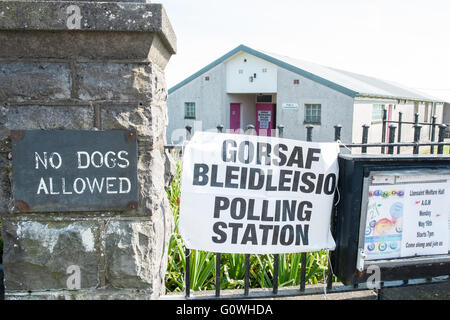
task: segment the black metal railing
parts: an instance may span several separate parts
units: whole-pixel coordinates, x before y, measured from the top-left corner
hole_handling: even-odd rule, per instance
[[[383,109],[382,120],[382,134],[380,143],[368,143],[370,125],[362,124],[362,136],[361,143],[340,144],[341,148],[361,148],[361,153],[367,153],[367,148],[379,147],[382,154],[394,154],[395,150],[397,154],[401,153],[403,147],[413,147],[412,154],[419,154],[420,147],[430,146],[430,154],[442,154],[445,145],[450,145],[444,141],[450,137],[450,124],[436,123],[437,117],[433,115],[431,122],[419,122],[419,113],[414,113],[414,121],[403,121],[403,113],[399,112],[397,121],[387,119],[387,111]],[[413,142],[401,142],[404,125],[412,125],[413,129]],[[430,141],[426,142],[420,142],[421,134],[423,126],[430,126]],[[333,127],[335,130],[334,141],[341,141],[342,125],[337,125]],[[313,126],[307,124],[306,129],[306,141],[312,141],[313,137]],[[279,125],[275,131],[279,132],[275,135],[283,138],[285,126]],[[244,133],[249,134],[255,134],[255,126],[248,125]],[[186,126],[186,140],[189,140],[192,134],[192,126]],[[166,145],[165,149],[173,150],[180,146],[172,145]],[[224,125],[217,125],[217,132],[223,133]],[[438,138],[436,142],[436,130],[438,134]]]
[[[446,128],[448,129],[448,125],[442,124],[438,124],[436,115],[431,117],[431,122],[419,122],[419,113],[414,113],[414,122],[408,121],[403,121],[403,113],[399,112],[397,121],[387,119],[387,110],[383,110],[382,117],[382,135],[381,142],[386,144],[386,135],[388,135],[389,143],[393,143],[395,141],[395,132],[393,133],[394,139],[393,137],[391,141],[391,130],[395,130],[395,123],[398,127],[397,140],[398,143],[401,143],[402,137],[402,127],[405,125],[412,125],[414,129],[414,143],[420,142],[421,130],[424,126],[430,126],[430,139],[432,142],[435,141],[436,135],[436,129],[439,129],[439,135],[442,140],[442,142],[447,135]],[[400,154],[400,149],[403,145],[397,145],[397,153]],[[430,150],[430,154],[434,154],[434,149],[433,146]],[[381,153],[385,153],[385,148],[381,148]],[[413,146],[417,148],[419,146]]]
[[[399,121],[391,121],[385,119],[385,113],[383,116],[383,132],[386,133],[386,125],[390,122],[388,140],[388,142],[383,134],[381,143],[368,143],[368,135],[370,126],[364,124],[363,126],[361,143],[342,144],[341,139],[343,125],[334,125],[334,141],[340,142],[340,147],[349,149],[360,148],[362,154],[367,153],[367,148],[371,147],[380,148],[383,154],[386,150],[388,155],[393,155],[396,147],[397,154],[401,153],[401,148],[406,147],[413,147],[413,154],[419,154],[421,147],[429,146],[431,155],[434,153],[434,147],[437,147],[437,154],[444,154],[444,146],[450,145],[450,141],[445,142],[445,133],[447,126],[444,124],[436,124],[435,116],[432,123],[419,123],[417,113],[414,122],[403,122],[401,112],[399,116]],[[216,280],[215,296],[205,296],[203,295],[196,297],[201,299],[216,298],[231,298],[235,299],[246,298],[283,297],[310,294],[318,294],[323,293],[322,289],[314,288],[306,288],[306,273],[307,253],[301,253],[300,285],[298,289],[288,289],[282,292],[279,291],[278,276],[280,254],[274,254],[273,281],[273,286],[271,292],[263,291],[255,291],[254,295],[250,295],[250,254],[245,254],[245,264],[244,287],[243,294],[237,294],[221,296],[220,281],[221,257],[222,253],[216,253]],[[334,285],[333,278],[333,273],[328,260],[328,266],[326,279],[326,291],[329,293],[334,293],[368,289],[366,284],[356,284],[352,286]],[[191,283],[190,274],[191,270],[190,259],[191,250],[186,248],[185,253],[185,298],[190,299],[196,299],[191,294]],[[429,279],[414,279],[394,282],[390,283],[382,282],[380,287],[401,286],[415,284],[434,282],[436,280]],[[401,142],[401,132],[402,126],[407,124],[412,124],[414,129],[414,142]],[[432,125],[431,141],[424,142],[420,142],[420,132],[423,125]],[[313,126],[307,124],[306,129],[306,141],[313,141]],[[276,136],[281,138],[284,136],[285,126],[279,125],[276,131]],[[255,134],[255,127],[252,125],[247,125],[245,132],[247,134]],[[190,140],[192,133],[192,127],[186,125],[186,140]],[[217,133],[223,133],[223,125],[217,125]],[[435,141],[435,128],[438,128],[438,141]],[[335,235],[336,231],[332,222],[331,227],[332,234]],[[393,123],[398,124],[398,131],[396,132],[397,127]],[[382,290],[378,290],[379,298]],[[336,210],[333,210],[333,215],[336,215]],[[334,251],[332,251],[330,256],[334,256]]]

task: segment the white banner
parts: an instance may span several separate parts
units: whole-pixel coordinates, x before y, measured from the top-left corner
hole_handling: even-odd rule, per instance
[[[316,143],[268,137],[205,132],[197,132],[187,145],[184,152],[182,176],[179,230],[187,248],[214,252],[260,254],[305,252],[336,248],[329,228],[335,190],[337,185],[338,173],[337,157],[339,150],[338,143]]]

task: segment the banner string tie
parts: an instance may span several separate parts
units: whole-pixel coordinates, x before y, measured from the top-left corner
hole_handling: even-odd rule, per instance
[[[341,146],[342,146],[346,149],[351,153],[352,153],[352,150],[340,140],[335,141]]]
[[[325,268],[323,271],[323,276],[324,286],[323,286],[325,298],[327,300],[329,300],[327,294],[327,280],[325,276]],[[328,265],[331,270],[331,272],[330,276],[333,277],[334,273],[331,263],[330,254],[329,255],[330,251],[328,250],[326,250],[327,262]]]

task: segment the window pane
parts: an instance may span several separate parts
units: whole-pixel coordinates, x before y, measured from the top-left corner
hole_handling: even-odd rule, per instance
[[[266,102],[267,103],[271,103],[272,101],[272,95],[257,95],[257,101],[258,103],[262,103]]]
[[[186,102],[185,105],[185,118],[195,119],[195,103],[191,102]]]
[[[382,120],[382,116],[384,108],[384,105],[380,104],[375,104],[373,105],[372,114],[372,121],[377,121]]]
[[[310,123],[320,123],[321,121],[321,104],[305,104],[305,122]]]

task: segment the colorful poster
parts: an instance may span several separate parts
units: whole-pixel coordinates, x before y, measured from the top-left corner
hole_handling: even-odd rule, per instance
[[[450,198],[448,194],[450,187],[449,181],[441,176],[434,176],[416,176],[416,178],[409,176],[374,177],[373,181],[378,181],[369,187],[369,192],[365,231],[364,251],[366,255],[366,260],[372,260],[430,255],[447,254],[449,250],[449,224]]]
[[[391,186],[371,186],[369,189],[369,200],[365,231],[365,248],[366,260],[370,260],[384,258],[398,258],[401,254],[401,250],[403,223],[404,207],[403,201],[405,197],[405,191],[401,189],[396,189]]]

